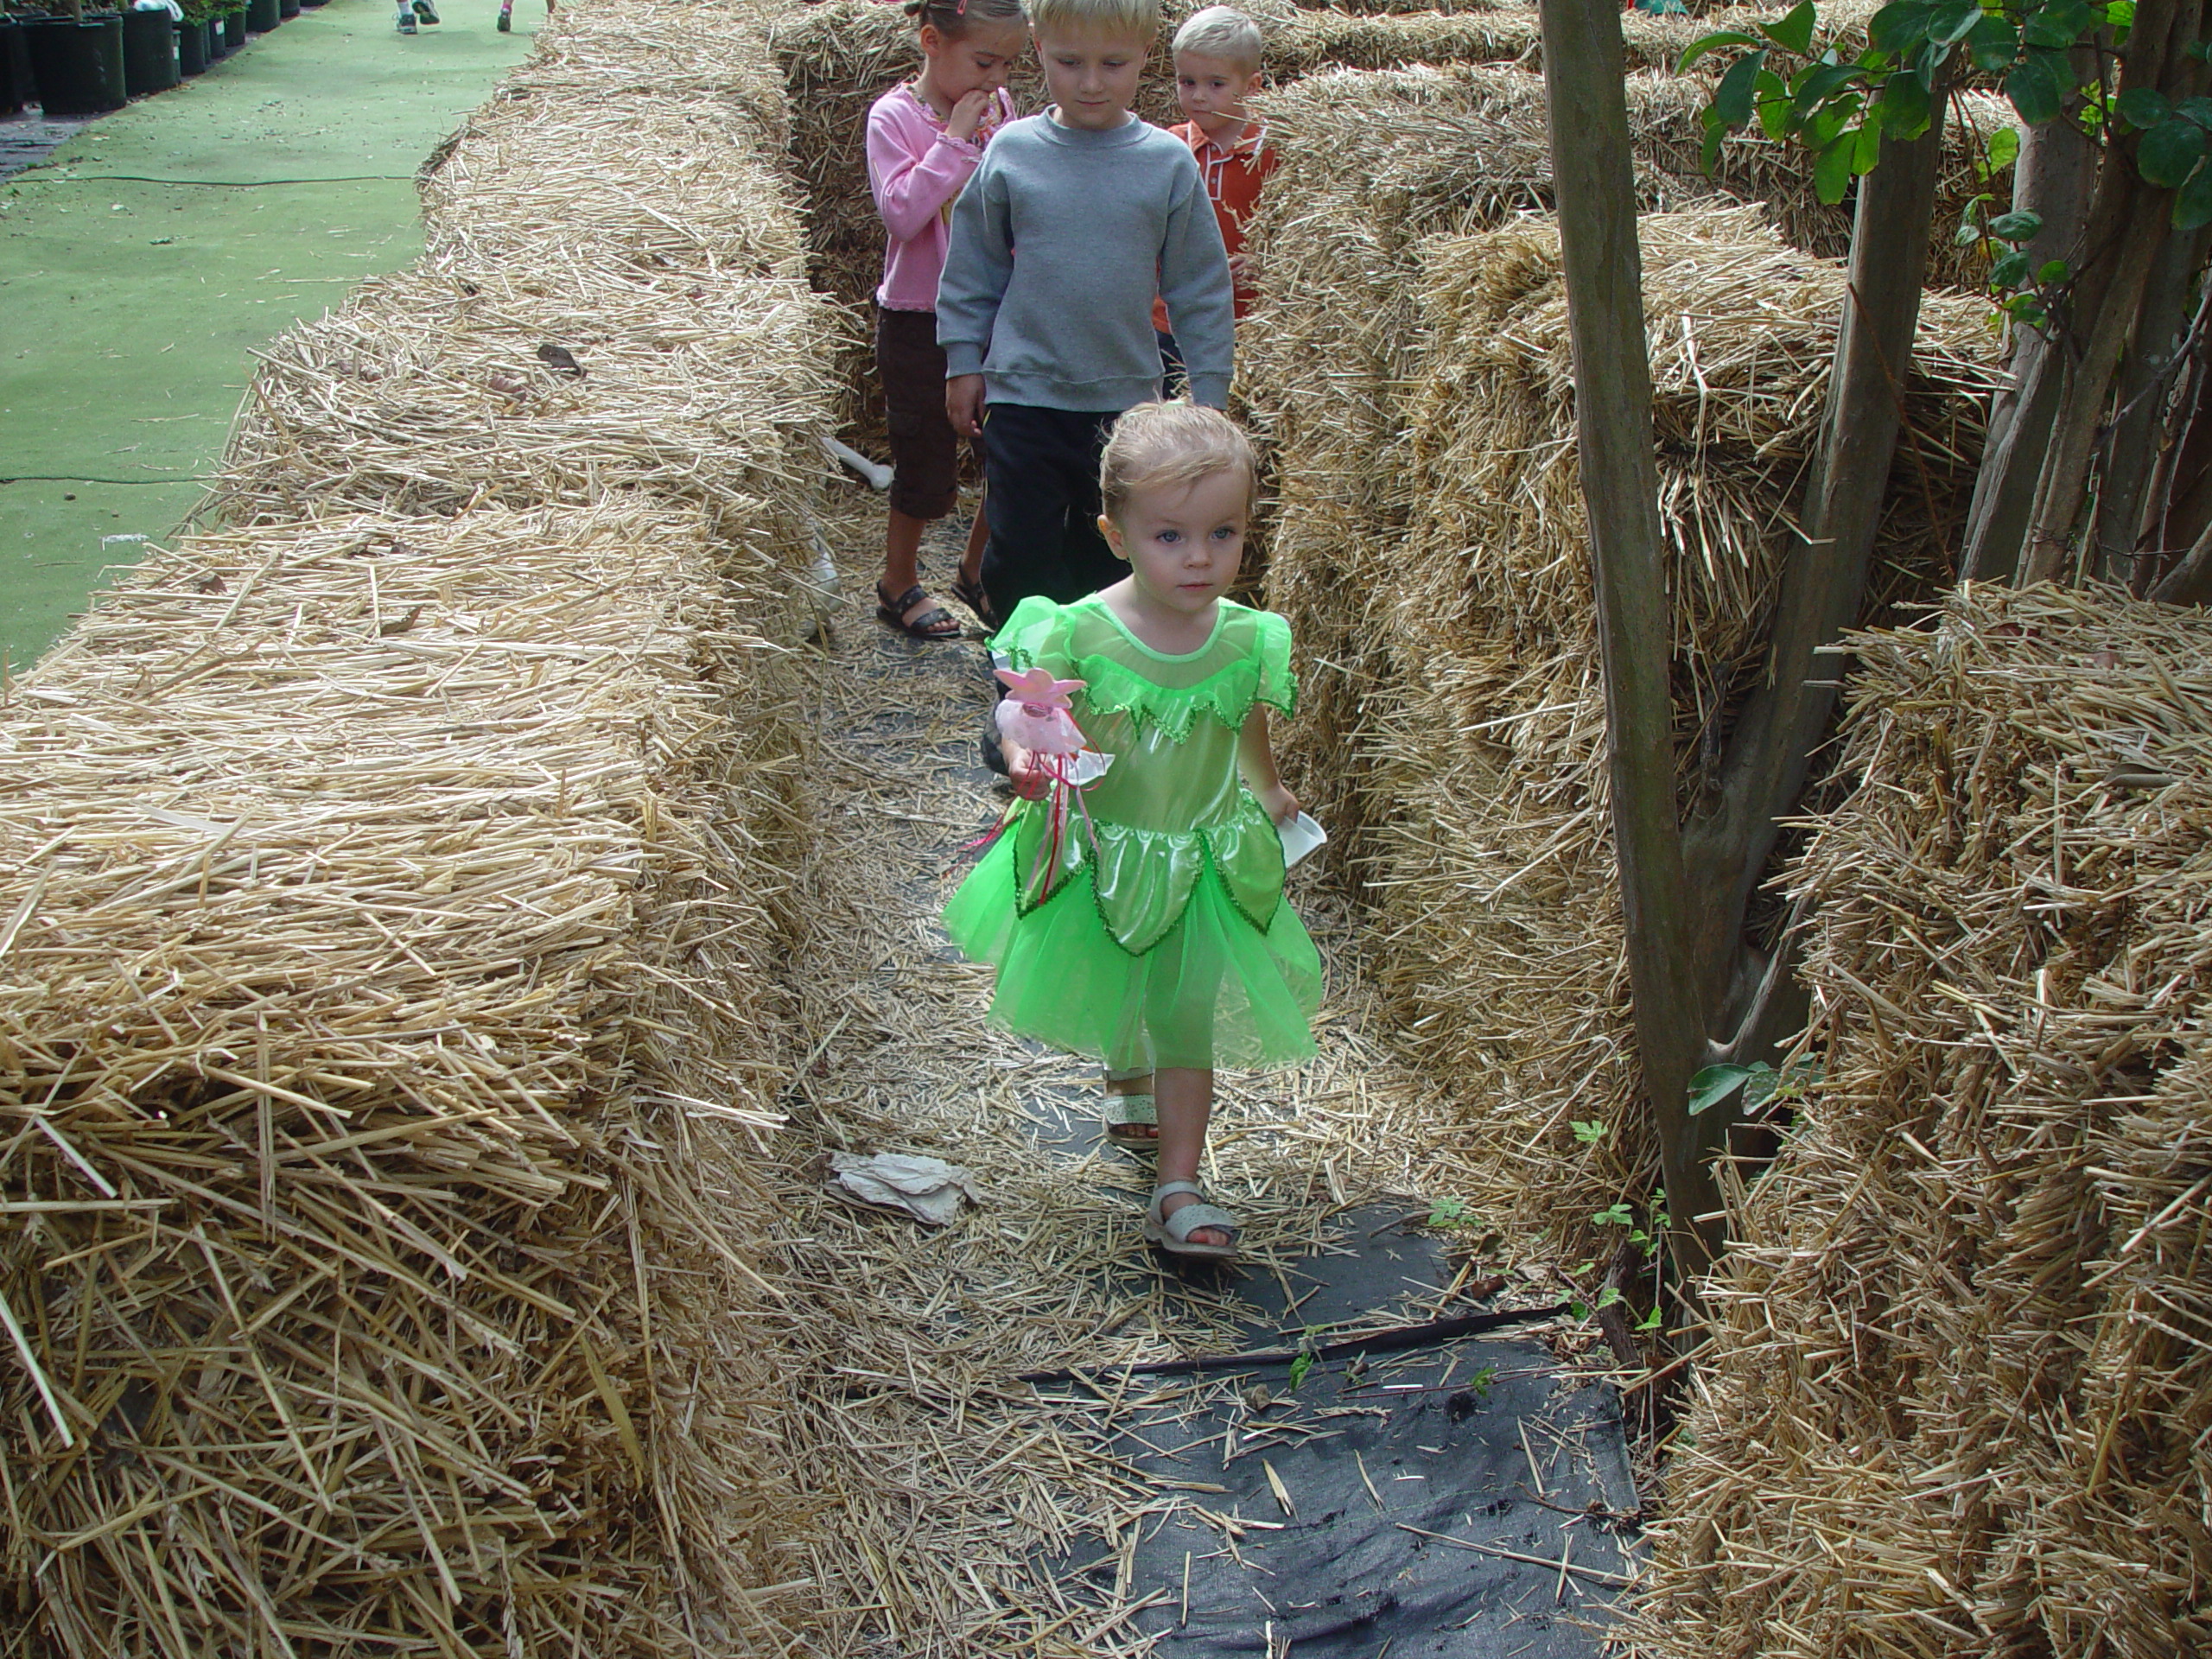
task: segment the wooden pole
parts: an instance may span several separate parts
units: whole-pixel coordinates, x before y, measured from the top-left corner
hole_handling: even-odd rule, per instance
[[[1674,772],[1669,657],[1671,626],[1657,509],[1651,402],[1619,12],[1612,0],[1542,0],[1540,7],[1555,193],[1573,354],[1580,467],[1590,530],[1605,690],[1612,816],[1626,928],[1637,1040],[1661,1148],[1671,1217],[1670,1247],[1685,1294],[1693,1294],[1723,1238],[1720,1198],[1707,1161],[1713,1150],[1700,1120],[1688,1114],[1688,1084],[1706,1048],[1705,1017],[1688,949],[1688,907]]]

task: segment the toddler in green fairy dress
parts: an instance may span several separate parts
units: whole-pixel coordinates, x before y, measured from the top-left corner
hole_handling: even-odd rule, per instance
[[[1319,952],[1284,898],[1281,830],[1300,810],[1274,766],[1266,709],[1291,713],[1296,693],[1284,620],[1221,597],[1237,575],[1255,475],[1249,442],[1221,413],[1182,402],[1139,406],[1121,417],[1102,457],[1103,532],[1131,573],[1116,584],[1065,607],[1038,596],[1022,601],[993,643],[1020,670],[1042,669],[1075,688],[1068,710],[1095,755],[1080,769],[1007,740],[1006,759],[1023,804],[944,912],[948,933],[967,954],[999,969],[989,1019],[1004,1028],[1102,1061],[1108,1071],[1108,1132],[1121,1145],[1158,1149],[1160,1179],[1147,1215],[1147,1236],[1176,1255],[1226,1257],[1237,1254],[1237,1225],[1196,1184],[1218,1065],[1259,1069],[1294,1064],[1314,1053],[1310,1022],[1323,986]],[[1072,803],[1061,775],[1095,776]]]

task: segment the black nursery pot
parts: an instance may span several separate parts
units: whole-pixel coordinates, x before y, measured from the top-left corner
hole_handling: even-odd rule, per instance
[[[17,21],[11,17],[0,17],[0,115],[13,114],[35,99],[35,93],[23,31]]]
[[[127,101],[122,16],[111,14],[83,19],[45,18],[29,21],[24,27],[39,100],[48,116],[95,114],[118,109]]]
[[[203,73],[211,61],[208,48],[208,29],[205,20],[177,23],[175,29],[178,69],[181,78]]]
[[[133,10],[123,14],[126,93],[134,98],[172,88],[180,81],[177,25],[167,9],[160,10]]]
[[[302,7],[301,0],[279,0],[278,10],[281,19],[289,20],[299,16]]]
[[[222,22],[226,52],[234,52],[246,45],[248,41],[246,12],[242,9],[225,14]]]
[[[223,16],[216,15],[207,19],[204,27],[207,35],[207,57],[211,67],[226,55],[229,51]]]
[[[278,0],[250,0],[245,13],[245,27],[254,33],[267,33],[278,27],[282,18]]]

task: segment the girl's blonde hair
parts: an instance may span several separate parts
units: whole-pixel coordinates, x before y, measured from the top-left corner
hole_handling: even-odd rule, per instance
[[[1223,413],[1185,400],[1139,404],[1120,416],[1102,454],[1100,483],[1103,510],[1117,524],[1133,493],[1164,488],[1184,488],[1223,472],[1241,472],[1246,482],[1248,499],[1256,477],[1256,458],[1247,435]]]

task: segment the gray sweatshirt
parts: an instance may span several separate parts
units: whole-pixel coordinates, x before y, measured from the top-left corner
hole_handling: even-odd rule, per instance
[[[949,376],[982,373],[988,401],[1084,411],[1120,411],[1160,396],[1162,366],[1150,315],[1155,291],[1165,299],[1197,403],[1224,408],[1233,370],[1233,302],[1224,241],[1189,144],[1136,118],[1107,132],[1060,127],[1046,114],[1018,120],[1000,130],[956,204],[936,311]]]

